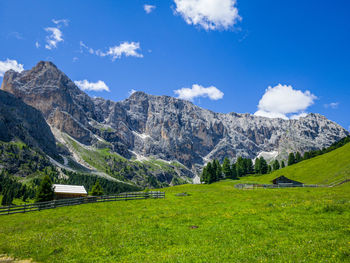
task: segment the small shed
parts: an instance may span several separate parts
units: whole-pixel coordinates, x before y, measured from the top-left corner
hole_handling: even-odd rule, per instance
[[[88,195],[86,190],[84,186],[74,185],[73,185],[53,184],[54,192],[56,201],[58,199],[65,199],[81,197],[85,197]]]
[[[290,187],[303,186],[303,183],[296,181],[290,179],[282,175],[282,176],[276,178],[272,181],[274,185],[282,186],[286,187]]]

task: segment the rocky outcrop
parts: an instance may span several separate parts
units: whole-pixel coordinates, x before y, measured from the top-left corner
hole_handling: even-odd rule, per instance
[[[177,160],[193,171],[198,171],[203,164],[211,159],[216,158],[220,160],[227,156],[234,159],[240,156],[253,158],[262,152],[277,152],[280,159],[285,157],[289,152],[304,151],[326,147],[349,134],[346,130],[337,124],[318,114],[310,114],[298,120],[271,119],[247,114],[227,113],[229,114],[216,113],[199,107],[187,101],[165,96],[155,96],[146,94],[142,92],[136,92],[124,101],[116,102],[99,98],[92,99],[78,88],[69,78],[50,62],[39,62],[33,69],[19,73],[10,70],[5,74],[2,89],[12,93],[16,96],[22,98],[25,102],[41,111],[50,125],[68,134],[77,140],[85,144],[95,144],[102,139],[110,143],[115,151],[128,158],[133,155],[144,157],[150,156],[170,161]]]
[[[0,90],[0,141],[7,142],[18,139],[27,144],[28,146],[40,149],[52,157],[56,157],[57,153],[55,139],[41,112],[33,107],[29,106],[19,99],[7,92]]]
[[[76,138],[85,143],[89,143],[92,137],[86,134],[86,129],[90,129],[88,118],[95,118],[94,111],[94,105],[90,97],[83,92],[63,73],[52,63],[41,61],[35,67],[30,70],[19,73],[11,70],[5,73],[1,89],[2,89],[22,99],[27,104],[41,111],[48,123],[55,125],[59,123],[59,125],[61,129],[77,136]],[[62,115],[66,115],[64,123],[60,123],[62,119]]]

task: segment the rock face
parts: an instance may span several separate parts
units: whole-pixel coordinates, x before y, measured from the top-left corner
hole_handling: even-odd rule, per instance
[[[198,171],[203,164],[211,159],[216,158],[220,160],[227,156],[233,160],[239,156],[254,158],[260,153],[277,151],[280,158],[285,157],[290,152],[311,150],[326,147],[349,134],[346,130],[337,124],[318,114],[310,114],[298,120],[292,120],[272,119],[245,114],[228,113],[228,114],[216,113],[196,106],[190,102],[166,96],[153,96],[137,91],[124,101],[116,102],[99,98],[92,99],[78,88],[69,78],[50,62],[39,62],[33,69],[19,73],[10,70],[5,74],[2,89],[8,91],[42,112],[45,118],[50,125],[68,134],[80,142],[89,145],[96,145],[102,139],[113,145],[113,150],[128,158],[134,155],[139,157],[150,156],[170,161],[177,160],[193,171]]]
[[[41,112],[34,108],[26,104],[21,100],[12,95],[7,92],[0,90],[0,141],[8,142],[15,139],[19,139],[29,146],[43,150],[44,152],[52,157],[56,157],[57,153],[55,139]]]

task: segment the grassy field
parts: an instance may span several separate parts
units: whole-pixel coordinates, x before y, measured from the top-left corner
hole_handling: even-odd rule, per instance
[[[270,174],[262,176],[253,176],[244,178],[245,181],[263,183],[271,183],[272,180],[277,177],[283,175],[287,177],[301,182],[307,184],[316,184],[325,185],[340,182],[346,179],[350,179],[350,142],[344,146],[331,152],[324,154],[308,160],[306,160],[294,165],[285,167]]]
[[[264,189],[250,190],[236,190],[233,185],[239,181],[228,180],[210,185],[183,185],[164,189],[167,199],[151,200],[143,200],[97,204],[92,204],[0,217],[0,253],[23,259],[31,258],[38,262],[345,262],[350,260],[350,183],[344,184],[338,187],[328,188]],[[175,196],[186,191],[190,196]]]

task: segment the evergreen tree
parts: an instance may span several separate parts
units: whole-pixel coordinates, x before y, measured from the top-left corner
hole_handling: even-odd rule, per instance
[[[212,178],[213,182],[217,181],[218,180],[217,175],[217,169],[218,169],[216,160],[213,160],[212,163]]]
[[[207,166],[204,166],[201,177],[201,182],[208,183],[209,178]]]
[[[256,158],[255,160],[254,171],[256,174],[260,174],[261,171],[260,158]]]
[[[216,164],[216,169],[215,174],[216,180],[214,181],[218,181],[222,179],[222,168],[218,160],[214,160],[214,161]]]
[[[272,172],[272,168],[271,165],[268,165],[268,168],[267,173],[271,173]]]
[[[280,164],[278,160],[275,160],[273,164],[273,170],[277,170],[280,169]]]
[[[305,160],[310,159],[311,155],[310,157],[310,152],[305,152],[303,158]]]
[[[294,153],[290,153],[288,157],[288,166],[295,164],[295,157]]]
[[[302,158],[300,153],[298,151],[295,156],[295,163],[297,163],[303,160],[302,159]]]
[[[54,199],[54,191],[53,187],[52,182],[48,175],[46,175],[41,182],[40,186],[38,188],[36,198],[36,202],[41,202],[50,201]]]
[[[15,194],[14,191],[13,187],[9,185],[7,185],[7,187],[3,190],[5,190],[3,194],[3,198],[1,204],[1,205],[6,206],[8,206],[12,204],[14,197]]]
[[[215,182],[216,172],[212,164],[212,163],[209,162],[207,165],[208,176],[207,183],[210,184],[214,182]]]
[[[268,165],[266,161],[263,157],[260,157],[260,174],[266,174],[268,171]]]
[[[242,177],[245,173],[245,162],[244,160],[240,155],[237,159],[236,165],[237,177]]]
[[[232,163],[231,168],[231,175],[232,177],[230,178],[234,179],[238,179],[237,172],[236,163]]]
[[[95,184],[92,188],[92,189],[89,194],[93,196],[102,196],[103,194],[103,189],[99,182],[99,180],[97,180]]]
[[[226,157],[223,162],[222,169],[222,171],[226,178],[231,178],[232,180],[232,173],[229,159]]]
[[[249,158],[243,160],[245,160],[245,174],[252,174],[254,173],[254,169],[252,160]]]
[[[281,162],[281,168],[285,168],[285,163],[283,159]]]

